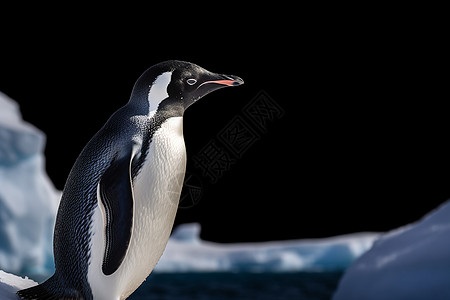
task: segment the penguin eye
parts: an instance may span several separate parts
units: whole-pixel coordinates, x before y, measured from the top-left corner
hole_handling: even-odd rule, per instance
[[[187,79],[187,83],[190,85],[194,85],[197,81],[196,79],[190,78],[191,79]]]

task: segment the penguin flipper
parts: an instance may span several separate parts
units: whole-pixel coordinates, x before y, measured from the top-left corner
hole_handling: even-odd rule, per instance
[[[102,270],[105,275],[110,275],[118,269],[122,262],[125,256],[130,242],[133,220],[133,213],[134,201],[132,188],[131,173],[132,151],[130,150],[127,154],[112,161],[111,165],[105,172],[101,178],[99,185],[101,201],[104,207],[106,216],[106,226],[105,230],[106,240],[105,253],[102,266]]]

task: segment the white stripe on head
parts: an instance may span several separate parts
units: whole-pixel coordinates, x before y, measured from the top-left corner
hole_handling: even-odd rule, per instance
[[[167,90],[167,88],[171,81],[172,72],[165,72],[158,76],[152,84],[148,96],[149,108],[149,112],[152,116],[156,111],[160,103],[165,99],[169,97]]]

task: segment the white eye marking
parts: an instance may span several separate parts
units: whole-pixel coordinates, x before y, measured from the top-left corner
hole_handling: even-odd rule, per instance
[[[149,94],[148,95],[148,99],[150,107],[149,108],[149,112],[154,111],[156,111],[158,107],[160,102],[169,97],[167,90],[167,88],[171,81],[172,72],[165,72],[158,76],[155,80],[150,86]]]
[[[194,85],[197,81],[196,79],[190,78],[191,79],[187,79],[187,83],[190,85]]]

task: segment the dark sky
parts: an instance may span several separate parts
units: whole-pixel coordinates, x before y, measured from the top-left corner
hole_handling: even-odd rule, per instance
[[[407,31],[400,34],[390,31],[380,35],[377,30],[340,27],[300,28],[284,35],[267,25],[253,28],[241,28],[239,32],[203,33],[217,36],[212,43],[197,32],[193,37],[183,30],[167,42],[155,32],[139,33],[99,27],[65,29],[62,33],[53,26],[32,28],[4,36],[0,52],[0,90],[19,102],[24,118],[47,134],[47,171],[57,188],[62,189],[70,169],[83,147],[114,111],[127,102],[135,80],[150,66],[166,59],[188,60],[214,72],[237,75],[244,79],[245,85],[213,92],[185,112],[184,131],[188,156],[187,179],[176,223],[201,222],[203,239],[221,242],[257,241],[321,237],[360,231],[385,231],[416,220],[450,197],[450,160],[448,92],[444,88],[444,77],[439,74],[443,42],[433,35]]]

